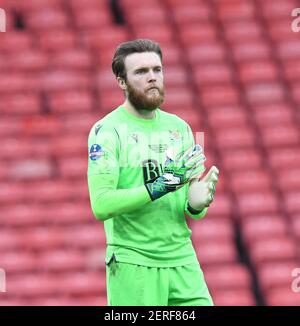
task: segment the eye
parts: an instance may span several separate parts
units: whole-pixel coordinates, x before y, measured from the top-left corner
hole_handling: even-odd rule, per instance
[[[145,70],[143,69],[139,70],[138,71],[137,69],[136,74],[141,74],[145,73]]]

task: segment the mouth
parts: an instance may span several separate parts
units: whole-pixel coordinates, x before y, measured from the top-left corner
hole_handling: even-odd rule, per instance
[[[148,91],[153,90],[158,90],[156,91],[160,90],[156,87],[152,87],[146,90]]]

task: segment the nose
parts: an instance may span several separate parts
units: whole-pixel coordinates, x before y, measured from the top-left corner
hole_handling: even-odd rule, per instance
[[[149,70],[148,78],[148,82],[152,82],[157,80],[156,79],[154,71],[152,70],[153,69]]]

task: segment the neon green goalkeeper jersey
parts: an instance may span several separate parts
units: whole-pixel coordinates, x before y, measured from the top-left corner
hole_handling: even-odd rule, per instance
[[[156,178],[161,175],[166,157],[166,151],[169,146],[180,146],[185,150],[194,144],[193,134],[188,124],[177,116],[163,111],[159,108],[155,110],[155,118],[151,119],[138,118],[127,111],[124,107],[120,106],[102,119],[95,123],[90,132],[88,142],[88,181],[91,204],[93,212],[97,219],[104,221],[107,244],[106,259],[107,264],[114,255],[117,261],[152,267],[174,267],[196,262],[196,254],[190,238],[191,232],[186,223],[186,214],[193,218],[200,219],[206,214],[207,208],[197,215],[193,215],[187,208],[188,184],[178,190],[167,194],[152,202],[144,184]]]

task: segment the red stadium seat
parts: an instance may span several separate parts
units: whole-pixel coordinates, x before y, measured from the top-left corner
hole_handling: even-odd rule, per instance
[[[89,71],[92,67],[92,60],[89,52],[84,50],[73,49],[69,49],[67,50],[59,51],[52,55],[51,54],[50,61],[50,65],[56,69],[66,69],[82,71]]]
[[[239,95],[238,91],[235,86],[228,84],[222,84],[224,85],[219,85],[199,87],[198,90],[200,94],[200,98],[202,102],[205,107],[225,105],[229,105],[234,106],[238,104],[239,102]]]
[[[179,87],[188,85],[188,75],[186,71],[182,66],[178,65],[179,66],[172,66],[165,68],[164,77],[165,86],[167,89],[175,87]]]
[[[269,21],[268,28],[268,30],[269,34],[273,41],[278,42],[290,40],[296,40],[297,38],[297,33],[296,33],[292,30],[291,25],[290,15],[286,16],[283,16],[282,19],[276,19],[273,21]]]
[[[237,171],[235,172],[241,171],[254,170],[262,167],[262,156],[258,150],[254,148],[240,149],[236,149],[224,150],[220,151],[222,159],[222,164],[227,171]]]
[[[28,32],[23,30],[21,31],[11,31],[8,33],[2,33],[1,35],[0,50],[1,53],[6,53],[10,54],[12,53],[16,53],[16,51],[27,51],[27,50],[32,48],[33,46],[33,35]]]
[[[18,273],[22,275],[23,274],[27,272],[30,272],[38,269],[37,262],[37,260],[34,254],[22,250],[20,251],[2,252],[0,256],[0,265],[6,272],[9,275]],[[9,287],[7,285],[7,291],[9,291]]]
[[[69,25],[68,18],[65,12],[62,11],[57,9],[44,9],[42,10],[34,12],[28,12],[25,17],[25,22],[29,28],[33,30],[37,30],[40,32],[46,30],[57,30],[66,28]]]
[[[274,306],[300,306],[300,302],[299,289],[297,292],[293,292],[290,287],[282,287],[284,288],[280,288],[272,290],[268,293],[266,297],[266,301],[267,305]]]
[[[242,194],[237,195],[237,207],[240,213],[240,217],[250,215],[256,214],[275,213],[279,210],[279,203],[277,197],[275,193],[270,191],[266,192],[257,192]]]
[[[80,225],[73,227],[64,228],[65,230],[65,234],[63,242],[66,247],[73,248],[71,247],[84,249],[89,248],[104,248],[106,244],[106,240],[103,226],[95,220],[95,223],[91,223],[87,225]],[[76,239],[76,241],[73,240]]]
[[[12,91],[10,95],[6,95],[0,96],[0,110],[1,114],[17,115],[21,114],[25,115],[28,114],[32,114],[41,112],[42,106],[41,97],[33,93],[27,94],[17,93],[23,86],[22,84],[26,82],[26,80],[22,78],[21,79],[17,78],[14,83],[12,78],[11,82],[7,84],[7,88],[8,92]],[[2,86],[0,81],[0,93],[1,91],[1,86]],[[6,76],[2,76],[4,81]]]
[[[28,0],[28,1],[18,4],[18,6],[22,11],[27,12],[31,12],[40,11],[46,8],[47,9],[57,9],[61,8],[61,0],[45,0],[43,3],[43,4],[38,0]]]
[[[300,195],[300,191],[298,190],[294,191],[290,191],[284,194],[284,204],[286,211],[292,214],[296,212],[300,212],[300,200],[299,202]]]
[[[280,104],[281,103],[278,103],[274,104],[254,106],[252,107],[254,111],[254,117],[256,124],[262,128],[262,129],[269,126],[284,124],[289,124],[294,120],[293,115],[292,108],[284,103]]]
[[[14,250],[19,249],[22,247],[22,241],[19,235],[18,231],[11,228],[3,228],[3,225],[0,231],[0,251],[10,251]],[[1,209],[0,211],[0,216],[1,222],[3,219],[3,215]]]
[[[264,128],[261,130],[262,136],[262,140],[265,146],[268,147],[286,147],[290,146],[299,145],[299,132],[297,127],[294,122],[289,124],[282,124],[278,126],[272,126]]]
[[[100,112],[88,113],[86,110],[86,113],[77,113],[76,115],[72,114],[65,114],[62,116],[60,116],[60,119],[61,129],[65,135],[69,134],[70,135],[74,134],[78,135],[82,134],[82,139],[86,137],[89,131],[96,121],[97,121],[103,117],[102,112]],[[82,104],[84,103],[83,101]]]
[[[125,16],[128,21],[129,21],[131,25],[136,26],[146,25],[150,25],[154,24],[155,25],[164,24],[167,20],[167,14],[163,7],[159,5],[155,7],[151,5],[147,6],[145,2],[145,5],[140,7],[131,7],[130,10],[126,10],[125,12]]]
[[[246,42],[242,41],[238,43],[232,45],[232,50],[234,59],[238,62],[252,60],[259,60],[270,59],[271,55],[271,50],[269,46],[263,40],[261,41],[251,41],[251,40]]]
[[[286,169],[295,168],[299,167],[300,163],[300,149],[297,147],[290,147],[288,148],[269,148],[268,152],[269,156],[268,162],[272,167],[275,171]]]
[[[231,0],[232,1],[221,2],[217,2],[216,5],[217,13],[220,19],[226,21],[231,20],[235,20],[239,19],[242,20],[251,19],[254,15],[255,11],[255,7],[254,4],[245,0],[241,1],[237,1]]]
[[[195,246],[196,251],[201,265],[207,266],[210,265],[219,264],[232,263],[237,262],[238,257],[237,254],[237,250],[234,243],[232,239],[224,240],[218,240],[214,239],[209,241],[198,242]]]
[[[273,19],[277,18],[290,16],[293,9],[297,7],[297,1],[293,0],[277,1],[268,0],[261,3],[260,4],[260,9],[261,9],[265,19]]]
[[[81,201],[77,203],[71,202],[66,201],[58,206],[54,204],[48,205],[43,205],[44,209],[43,211],[44,217],[42,220],[50,221],[55,225],[76,225],[76,223],[86,223],[95,220],[89,204],[81,199]]]
[[[39,275],[31,273],[32,274],[23,274],[14,276],[7,279],[7,291],[17,294],[19,298],[22,298],[24,303],[31,298],[35,298],[41,296],[51,296],[57,291],[58,287],[57,280],[55,277],[40,273]]]
[[[85,259],[84,255],[80,251],[67,249],[69,250],[62,250],[44,251],[42,255],[37,258],[37,264],[40,270],[47,272],[60,272],[72,270],[74,271],[78,270],[83,270],[85,267]]]
[[[107,8],[107,4],[105,1],[93,0],[85,0],[84,4],[81,0],[70,0],[68,4],[72,9],[74,11],[79,11],[86,8],[92,8],[95,10],[102,10],[105,8]]]
[[[277,176],[276,181],[280,190],[283,192],[294,190],[300,190],[300,172],[299,167],[296,169],[287,169],[282,171],[278,170],[276,174]]]
[[[290,288],[292,280],[292,271],[300,266],[294,261],[279,261],[277,262],[265,263],[259,266],[257,272],[260,287],[264,294],[273,289],[282,287]]]
[[[194,243],[207,241],[217,239],[215,240],[228,239],[234,239],[234,227],[232,221],[228,219],[222,218],[210,218],[208,219],[204,219],[200,221],[201,222],[197,221],[192,224],[192,239]]]
[[[186,24],[202,22],[203,21],[207,21],[211,18],[212,14],[212,9],[207,5],[208,4],[203,2],[201,3],[189,4],[185,2],[179,5],[173,6],[172,11],[173,18],[176,23],[178,26],[182,26]]]
[[[257,240],[261,240],[270,237],[282,237],[287,235],[288,233],[287,220],[286,222],[285,217],[278,214],[268,214],[266,215],[259,215],[249,216],[242,221],[241,228],[242,235],[244,240],[247,245],[251,245],[251,243],[255,243]]]
[[[196,64],[193,70],[194,78],[196,84],[199,88],[202,86],[221,84],[226,84],[230,83],[233,79],[232,74],[232,72],[229,66],[224,63],[212,63],[208,64]]]
[[[0,96],[4,95],[5,96],[13,94],[14,96],[19,95],[26,95],[30,92],[31,93],[37,90],[38,82],[38,78],[33,79],[31,75],[27,75],[19,73],[12,73],[6,72],[8,73],[2,74],[0,81]]]
[[[135,38],[142,38],[154,40],[154,41],[159,43],[162,48],[164,48],[164,45],[170,44],[173,42],[174,38],[173,31],[169,25],[162,23],[164,24],[150,25],[142,25],[134,27],[133,33]]]
[[[300,103],[300,82],[296,82],[291,85],[291,89],[294,101],[298,104]]]
[[[297,81],[299,80],[300,72],[300,67],[299,69],[300,64],[300,60],[298,59],[295,60],[283,61],[284,74],[286,78],[290,81]]]
[[[213,266],[209,266],[206,268],[204,268],[204,273],[207,284],[209,289],[213,292],[221,290],[248,289],[249,291],[252,287],[252,281],[251,276],[247,267],[241,264],[237,263],[221,265]]]
[[[260,82],[264,82],[275,81],[279,76],[279,71],[277,65],[273,62],[269,60],[268,61],[264,60],[265,61],[260,61],[241,63],[238,68],[238,72],[240,80],[244,83],[248,83],[253,82],[253,83]]]
[[[88,112],[92,110],[94,102],[91,92],[85,91],[75,91],[71,90],[69,91],[52,93],[52,94],[48,96],[49,105],[52,112],[58,114],[70,113],[74,114],[80,112]]]
[[[253,192],[254,191],[267,191],[272,189],[272,180],[270,174],[265,170],[261,169],[259,170],[252,170],[237,172],[233,170],[230,171],[229,178],[232,191],[237,194]]]
[[[15,53],[10,56],[9,61],[10,65],[12,66],[14,70],[22,72],[31,72],[42,71],[43,69],[47,69],[48,65],[48,56],[44,53],[40,51],[32,50],[26,50],[28,51],[23,51],[20,53]]]
[[[60,160],[57,162],[59,174],[64,178],[68,178],[72,179],[81,178],[86,173],[87,169],[87,158],[67,158]]]
[[[71,49],[75,48],[75,47],[78,42],[77,43],[76,33],[71,29],[66,29],[53,30],[45,31],[41,32],[37,31],[37,37],[38,45],[42,50],[49,51],[53,51]]]
[[[21,238],[23,243],[23,247],[27,250],[44,250],[58,248],[63,245],[64,231],[56,227],[42,226],[34,227],[26,228],[22,231]]]
[[[219,194],[217,189],[217,191],[213,202],[210,206],[208,212],[208,214],[211,214],[211,216],[215,216],[230,217],[232,213],[232,203],[228,194]]]
[[[44,74],[41,79],[42,89],[47,92],[59,91],[80,90],[85,90],[90,89],[91,85],[91,80],[89,74],[85,73],[81,73],[73,71],[61,70],[53,70]]]
[[[215,306],[255,306],[256,302],[253,294],[250,289],[233,289],[231,290],[217,290],[212,292],[212,296],[214,301]]]
[[[99,273],[92,272],[82,273],[78,273],[65,273],[57,279],[58,287],[58,292],[62,294],[67,294],[74,297],[82,297],[88,295],[104,295],[106,290],[106,280],[104,276]]]
[[[283,86],[279,83],[271,82],[267,82],[269,83],[264,83],[248,84],[246,87],[246,96],[249,102],[253,105],[279,102],[284,100],[284,90]]]
[[[225,58],[225,50],[223,46],[222,48],[222,45],[216,41],[217,42],[206,42],[199,45],[198,44],[194,45],[191,45],[191,46],[187,48],[187,57],[191,65],[200,64],[204,64],[214,62],[222,62]]]
[[[74,12],[74,22],[76,26],[79,30],[100,29],[104,28],[108,26],[113,25],[113,17],[109,10],[104,8],[98,9],[96,9],[92,7],[82,7],[81,9]]]
[[[181,52],[180,48],[175,45],[177,44],[172,43],[167,46],[164,46],[162,49],[164,53],[163,54],[163,61],[164,65],[169,65],[167,66],[174,65],[181,65]]]
[[[277,47],[278,54],[281,59],[281,60],[285,60],[298,59],[300,54],[300,45],[298,41],[298,40],[285,40],[278,42]]]
[[[238,107],[239,106],[219,106],[221,107],[210,108],[207,110],[208,118],[209,122],[212,127],[212,128],[221,129],[225,129],[230,127],[234,127],[246,125],[248,124],[248,118],[246,112]]]
[[[290,238],[286,236],[280,237],[276,236],[276,237],[267,238],[258,240],[250,244],[249,247],[250,256],[253,263],[257,266],[263,263],[267,262],[278,261],[282,260],[283,261],[296,260],[298,253],[297,247],[294,241]]]
[[[216,143],[219,148],[220,149],[224,150],[233,149],[239,149],[250,148],[254,146],[255,144],[256,139],[254,130],[249,127],[243,126],[245,127],[239,127],[224,129],[216,130]]]
[[[189,88],[183,87],[173,87],[168,89],[168,91],[165,96],[165,100],[163,106],[169,110],[173,109],[173,107],[175,111],[178,108],[189,107],[193,107],[194,105],[193,93],[192,92]]]
[[[298,242],[300,238],[300,213],[296,214],[298,213],[292,215],[291,224],[291,229],[294,235],[296,236]]]
[[[99,106],[98,106],[100,110],[99,113],[99,118],[110,112],[114,109],[120,106],[125,100],[124,96],[121,90],[116,88],[116,89],[105,90],[105,91],[100,90],[98,100]]]
[[[246,38],[253,41],[258,40],[262,38],[263,32],[261,25],[257,24],[258,23],[254,20],[248,20],[250,19],[244,20],[233,20],[225,22],[224,26],[225,28],[224,33],[225,31],[225,36],[228,41],[232,43],[236,43],[242,41]]]
[[[192,45],[210,41],[215,41],[217,38],[217,30],[213,24],[209,22],[194,22],[196,23],[191,23],[184,25],[183,24],[179,30],[179,36],[181,41],[183,45],[187,47]]]
[[[0,189],[0,193],[4,195],[1,199],[5,200],[5,204],[15,204],[6,207],[2,207],[0,211],[1,220],[3,225],[10,227],[31,226],[40,224],[43,220],[43,211],[38,205],[21,204],[22,200],[24,200],[25,190],[18,185],[15,190],[13,187],[10,188],[11,192],[7,192],[5,193],[1,192],[1,186]],[[7,200],[4,199],[10,196]]]
[[[82,33],[81,42],[84,46],[93,49],[98,49],[102,50],[113,49],[120,43],[127,41],[129,37],[128,32],[124,28],[118,27],[107,27],[100,30],[97,29],[91,30]],[[112,57],[111,55],[110,62],[111,64]]]

